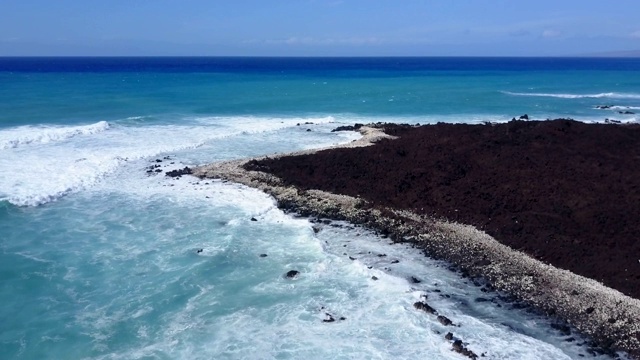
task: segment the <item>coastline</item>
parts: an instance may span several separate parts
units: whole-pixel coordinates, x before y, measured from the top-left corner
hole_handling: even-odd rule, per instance
[[[511,295],[525,304],[566,321],[605,349],[625,350],[635,357],[640,356],[640,324],[636,323],[640,316],[640,301],[603,285],[596,281],[544,263],[503,244],[476,228],[410,211],[387,207],[375,207],[365,199],[314,189],[304,189],[286,184],[279,178],[265,172],[245,169],[243,165],[253,162],[253,167],[260,166],[256,161],[269,157],[212,164],[194,169],[193,175],[203,178],[218,178],[231,181],[262,190],[275,198],[280,208],[307,216],[322,217],[347,221],[377,230],[398,242],[409,242],[421,248],[431,257],[447,261],[463,272],[475,278],[483,278],[495,289]],[[357,147],[370,145],[384,138],[392,137],[375,128],[363,127],[358,130],[363,134],[363,139],[339,147]],[[325,149],[320,149],[276,156],[279,157],[315,153]]]

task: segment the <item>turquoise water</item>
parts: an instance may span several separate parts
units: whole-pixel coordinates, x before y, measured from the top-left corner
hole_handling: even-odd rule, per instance
[[[526,113],[533,118],[571,117],[580,120],[637,122],[637,114],[619,114],[640,111],[640,62],[627,60],[471,59],[119,59],[4,59],[0,59],[0,294],[0,354],[6,359],[283,359],[460,358],[442,336],[449,330],[411,305],[427,292],[430,304],[462,327],[452,329],[476,353],[499,359],[580,358],[579,353],[592,358],[582,340],[570,342],[550,326],[552,320],[515,309],[505,302],[474,302],[477,297],[492,298],[440,263],[360,229],[325,226],[317,235],[308,220],[283,214],[268,195],[235,184],[184,177],[176,180],[162,175],[168,170],[218,161],[325,146],[352,141],[358,134],[330,132],[336,126],[358,122],[386,121],[415,123],[505,121]],[[297,280],[287,280],[282,275],[293,268],[302,272]],[[326,313],[347,319],[325,324]],[[160,165],[161,173],[146,173],[150,165]],[[416,285],[407,280],[412,275],[424,281]],[[610,109],[596,109],[596,105],[612,105]]]

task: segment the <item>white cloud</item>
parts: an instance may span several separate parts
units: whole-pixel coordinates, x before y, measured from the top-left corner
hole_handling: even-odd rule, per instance
[[[291,37],[284,39],[277,39],[265,40],[264,42],[268,44],[304,45],[370,45],[383,43],[384,41],[375,37],[361,37],[339,38],[325,38],[303,37]]]

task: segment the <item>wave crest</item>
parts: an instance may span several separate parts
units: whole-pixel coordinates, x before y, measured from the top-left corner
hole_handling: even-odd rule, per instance
[[[66,140],[81,135],[91,135],[105,131],[110,128],[110,124],[104,120],[93,124],[82,126],[63,127],[45,126],[23,126],[11,129],[0,131],[0,149],[7,149],[16,148],[20,146],[36,143],[47,143]]]
[[[623,99],[640,99],[640,94],[630,93],[618,93],[612,92],[592,94],[573,94],[551,93],[525,93],[515,92],[503,91],[501,92],[508,95],[519,96],[544,97],[549,97],[570,99],[591,98],[595,98],[600,99],[600,98]]]

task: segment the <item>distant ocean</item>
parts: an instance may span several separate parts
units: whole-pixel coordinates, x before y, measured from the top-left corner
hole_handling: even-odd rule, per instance
[[[351,141],[360,135],[330,130],[344,124],[379,122],[420,123],[506,121],[526,113],[530,119],[571,118],[588,122],[638,122],[640,111],[640,59],[569,58],[0,58],[0,304],[0,359],[460,359],[444,336],[449,330],[475,352],[493,359],[559,359],[596,358],[578,335],[562,335],[547,318],[517,308],[452,272],[443,263],[425,258],[419,251],[398,245],[359,228],[326,226],[315,234],[308,220],[283,214],[268,195],[235,184],[184,177],[177,180],[163,175],[166,171],[218,161],[321,147]],[[427,293],[429,303],[461,327],[446,327],[412,305]],[[302,272],[294,281],[282,276],[291,268]],[[327,323],[328,314],[345,320]]]

